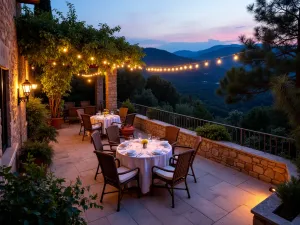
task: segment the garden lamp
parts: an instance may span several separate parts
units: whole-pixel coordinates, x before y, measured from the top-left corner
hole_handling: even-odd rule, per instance
[[[35,89],[37,86],[38,85],[34,85],[34,88],[33,88],[31,83],[27,80],[24,80],[26,81],[22,83],[22,86],[24,97],[20,97],[19,90],[18,88],[18,104],[19,106],[20,102],[24,102],[28,101],[31,90],[31,89]]]

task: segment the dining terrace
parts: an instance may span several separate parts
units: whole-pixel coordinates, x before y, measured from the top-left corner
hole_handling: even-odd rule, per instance
[[[124,224],[166,224],[179,225],[199,224],[204,225],[208,224],[225,225],[237,224],[242,225],[252,224],[253,216],[251,213],[251,209],[270,195],[269,189],[270,184],[264,182],[221,164],[197,155],[194,162],[194,167],[197,183],[195,183],[193,177],[188,176],[187,181],[190,191],[191,199],[187,198],[186,191],[175,190],[175,208],[171,207],[170,195],[166,189],[156,189],[152,195],[145,194],[138,198],[134,192],[125,194],[121,202],[121,207],[119,212],[116,211],[117,197],[117,193],[104,196],[103,203],[103,209],[90,209],[83,214],[89,225]],[[90,192],[97,193],[100,197],[104,184],[103,176],[100,173],[95,180],[94,178],[98,163],[94,150],[94,146],[90,141],[89,137],[84,140],[78,134],[81,125],[76,124],[64,124],[62,129],[59,130],[58,143],[53,143],[55,153],[53,162],[51,169],[57,176],[65,178],[67,182],[71,182],[80,177],[84,186],[90,186]],[[136,129],[135,131],[136,137],[140,134],[146,138],[148,134]],[[107,185],[107,191],[113,191],[114,188]],[[107,143],[107,139],[103,139],[104,144]]]

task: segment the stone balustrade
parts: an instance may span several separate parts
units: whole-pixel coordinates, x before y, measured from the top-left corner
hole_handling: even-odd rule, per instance
[[[202,143],[198,151],[198,154],[204,157],[232,168],[256,178],[272,184],[278,184],[283,182],[289,180],[290,176],[296,174],[296,170],[292,163],[286,159],[256,150],[228,142],[215,141],[203,138]],[[165,127],[170,125],[169,124],[156,120],[150,120],[146,117],[141,115],[137,115],[134,124],[135,127],[147,133],[150,133],[155,136],[161,137],[165,137]],[[178,139],[178,145],[192,146],[196,137],[196,133],[185,129],[181,129]]]

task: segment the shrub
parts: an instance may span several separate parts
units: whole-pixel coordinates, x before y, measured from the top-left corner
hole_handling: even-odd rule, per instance
[[[46,124],[42,124],[37,128],[37,132],[34,137],[31,137],[30,139],[35,142],[42,142],[49,143],[51,141],[57,142],[57,140],[56,138],[58,134],[57,130],[53,127]]]
[[[122,103],[122,107],[128,108],[128,114],[135,113],[136,111],[135,107],[134,106],[130,101],[128,98],[126,101]]]
[[[31,138],[35,136],[38,132],[39,125],[41,124],[45,124],[47,119],[50,115],[48,110],[46,109],[46,105],[45,105],[41,103],[41,99],[37,98],[30,98],[30,101],[27,102],[26,107],[26,113],[28,125],[27,124],[28,130],[28,137]]]
[[[193,107],[191,105],[187,104],[176,104],[175,111],[176,113],[184,115],[191,116],[193,115]]]
[[[231,139],[229,132],[228,132],[224,126],[213,124],[206,124],[202,127],[200,127],[196,128],[197,135],[213,140],[222,141],[220,140],[226,141],[230,141]]]
[[[31,224],[52,224],[61,225],[86,224],[85,220],[81,217],[82,212],[90,208],[103,208],[96,204],[97,195],[90,195],[88,192],[90,187],[81,187],[81,181],[77,178],[76,182],[68,186],[64,185],[65,181],[66,180],[57,178],[51,173],[47,173],[45,169],[34,164],[30,158],[29,161],[31,163],[25,164],[26,173],[22,174],[12,174],[10,171],[11,167],[0,167],[0,177],[4,178],[0,182],[0,194],[1,198],[0,205],[0,224],[12,224],[16,225]]]
[[[146,114],[147,116],[150,120],[155,119],[156,115],[156,111],[153,109],[148,108]]]
[[[38,159],[42,160],[42,162],[48,165],[49,165],[52,163],[53,151],[52,147],[47,143],[43,142],[38,142],[28,141],[23,144],[23,145],[20,152],[20,159],[22,162],[26,162],[28,154],[32,156],[36,159]]]

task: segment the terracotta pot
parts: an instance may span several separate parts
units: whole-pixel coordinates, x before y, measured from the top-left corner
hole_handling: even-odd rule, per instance
[[[52,118],[51,121],[51,125],[57,129],[60,129],[61,127],[61,126],[64,122],[63,118]]]

